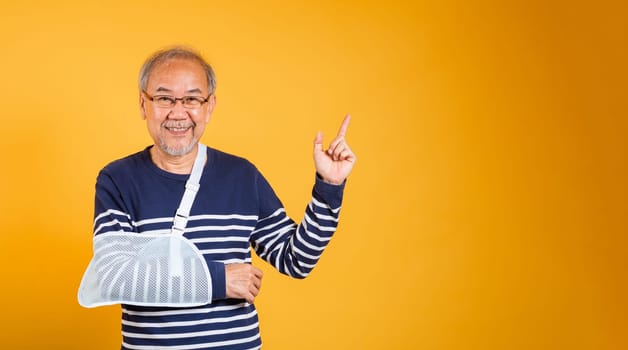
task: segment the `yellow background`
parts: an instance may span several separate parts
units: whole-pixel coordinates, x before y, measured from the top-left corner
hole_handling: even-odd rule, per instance
[[[0,12],[0,109],[1,113],[0,162],[0,279],[0,347],[8,349],[119,349],[119,306],[83,310],[75,301],[78,284],[91,255],[91,230],[95,176],[106,163],[141,149],[151,142],[139,114],[136,80],[140,64],[155,49],[177,43],[196,46],[216,68],[218,104],[203,141],[211,146],[249,158],[265,173],[293,217],[300,220],[313,183],[311,142],[319,128],[330,141],[346,112],[354,116],[347,138],[360,159],[348,183],[339,230],[311,276],[303,281],[290,280],[255,259],[266,273],[258,303],[265,349],[628,349],[628,184],[628,35],[626,3],[553,1],[459,2],[397,1],[154,1],[4,2]]]

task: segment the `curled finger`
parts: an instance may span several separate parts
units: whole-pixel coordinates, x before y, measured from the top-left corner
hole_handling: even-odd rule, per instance
[[[245,296],[245,300],[250,304],[253,304],[255,299],[255,296],[253,294],[249,293]]]
[[[353,152],[350,147],[346,144],[345,143],[345,147],[341,153],[341,155],[340,156],[342,160],[347,160],[353,162],[355,162],[356,158],[355,154]]]
[[[344,137],[340,136],[338,136],[331,142],[329,147],[327,151],[330,156],[332,155],[334,151],[340,144],[344,143]]]
[[[251,285],[249,288],[249,293],[255,297],[259,294],[259,290],[255,285]]]

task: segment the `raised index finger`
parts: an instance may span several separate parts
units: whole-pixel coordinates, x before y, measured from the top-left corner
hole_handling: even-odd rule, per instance
[[[347,114],[344,119],[338,133],[338,137],[344,137],[346,134],[347,130],[351,117],[351,115]]]

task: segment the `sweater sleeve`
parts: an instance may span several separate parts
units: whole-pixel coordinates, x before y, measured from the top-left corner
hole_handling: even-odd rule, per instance
[[[282,273],[295,278],[305,278],[315,266],[336,230],[345,185],[332,185],[324,182],[317,175],[312,192],[312,198],[306,208],[303,219],[299,225],[287,216],[285,209],[266,180],[260,174],[257,183],[257,188],[259,207],[259,218],[255,229],[252,234],[252,245],[259,257],[267,261]]]
[[[101,170],[97,178],[96,187],[96,191],[94,221],[94,236],[105,233],[116,232],[136,232],[135,227],[133,226],[131,217],[118,188],[110,176]]]
[[[120,190],[111,176],[102,170],[97,179],[96,186],[96,190],[94,222],[94,237],[104,234],[111,233],[138,233],[131,216],[127,204],[124,199]],[[223,263],[212,261],[203,257],[207,265],[211,279],[212,293],[212,301],[226,298],[226,288],[225,267]],[[113,271],[104,271],[103,275],[117,274],[124,273],[124,271],[115,271],[121,268],[125,268],[129,269],[136,265],[133,260],[145,260],[144,257],[125,255],[129,261],[122,261],[116,260],[116,264],[111,264],[109,268]]]

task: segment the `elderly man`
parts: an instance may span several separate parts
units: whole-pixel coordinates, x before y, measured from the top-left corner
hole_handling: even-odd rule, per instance
[[[345,117],[337,136],[324,151],[321,133],[314,139],[313,154],[316,175],[311,200],[299,225],[289,218],[271,187],[258,170],[246,160],[205,146],[199,142],[216,104],[214,71],[199,54],[188,48],[176,47],[155,53],[143,64],[139,79],[139,99],[141,111],[154,144],[137,153],[111,163],[101,170],[97,179],[94,228],[94,257],[83,278],[79,292],[79,302],[86,307],[122,303],[122,349],[259,349],[261,345],[257,313],[253,303],[261,288],[262,271],[251,265],[251,249],[280,272],[296,278],[305,278],[315,265],[336,229],[345,181],[357,158],[344,140],[350,117]]]

